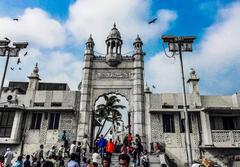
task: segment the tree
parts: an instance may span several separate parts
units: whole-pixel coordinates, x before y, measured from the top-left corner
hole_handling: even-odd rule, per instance
[[[96,138],[100,135],[107,121],[112,123],[112,127],[115,131],[115,127],[118,126],[120,121],[122,121],[122,115],[119,111],[119,109],[123,109],[126,108],[125,106],[118,104],[120,101],[117,96],[114,95],[108,96],[105,94],[103,96],[105,101],[104,103],[97,105],[96,114],[95,112],[95,116],[101,123],[102,121],[102,125],[103,126],[99,127],[96,137]]]

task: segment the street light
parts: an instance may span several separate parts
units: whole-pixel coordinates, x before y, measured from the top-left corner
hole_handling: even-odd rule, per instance
[[[163,42],[168,43],[169,51],[172,52],[179,52],[180,61],[181,69],[182,85],[183,101],[185,124],[185,134],[186,152],[187,156],[188,166],[191,167],[192,162],[193,160],[192,156],[191,143],[189,128],[188,116],[187,105],[186,94],[185,85],[184,74],[182,56],[182,52],[191,52],[192,50],[192,45],[193,41],[197,38],[194,36],[162,36],[162,38]]]
[[[27,42],[14,42],[13,45],[15,47],[11,47],[9,46],[10,40],[0,40],[0,56],[5,57],[3,56],[7,56],[4,70],[2,79],[1,83],[0,92],[0,99],[1,101],[2,90],[3,92],[3,87],[4,83],[7,70],[9,59],[11,57],[18,57],[19,51],[22,49],[26,48],[28,44]]]

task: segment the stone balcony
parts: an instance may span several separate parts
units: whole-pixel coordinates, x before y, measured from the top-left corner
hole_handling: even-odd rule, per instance
[[[217,147],[223,148],[224,147],[229,147],[233,148],[240,147],[240,130],[212,130],[212,141],[214,146]]]

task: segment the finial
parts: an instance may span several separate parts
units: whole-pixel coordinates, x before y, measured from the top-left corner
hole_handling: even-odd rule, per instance
[[[116,24],[115,21],[113,26],[115,27],[113,28],[116,28]]]
[[[90,38],[92,38],[92,34],[90,34]]]
[[[35,67],[38,67],[38,63],[36,63]]]

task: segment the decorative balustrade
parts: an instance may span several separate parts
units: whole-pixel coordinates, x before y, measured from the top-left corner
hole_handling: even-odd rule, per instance
[[[240,130],[212,130],[212,138],[213,144],[217,147],[235,147],[240,145]]]

